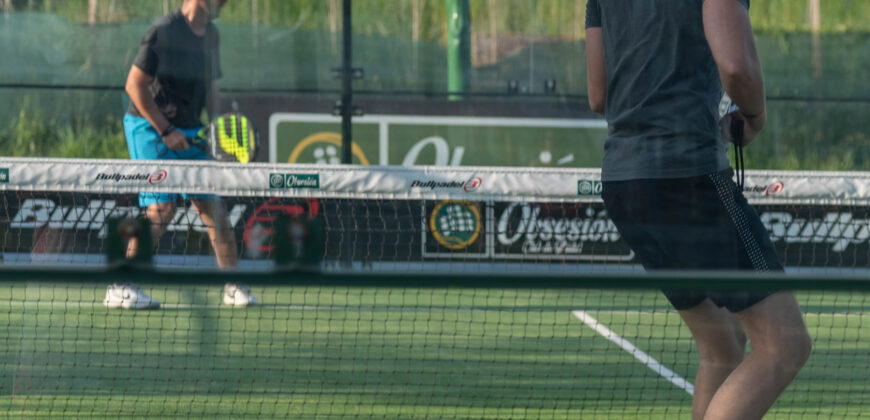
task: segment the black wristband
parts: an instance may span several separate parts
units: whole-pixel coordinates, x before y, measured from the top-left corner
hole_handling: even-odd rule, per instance
[[[176,128],[174,125],[170,124],[164,131],[160,133],[161,138],[166,136],[176,130]]]

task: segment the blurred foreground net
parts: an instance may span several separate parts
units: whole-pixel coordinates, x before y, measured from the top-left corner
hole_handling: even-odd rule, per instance
[[[384,168],[206,164],[112,161],[59,161],[8,159],[0,161],[0,241],[4,263],[0,275],[0,392],[3,412],[12,415],[59,416],[369,418],[688,418],[697,357],[690,333],[657,290],[662,278],[642,276],[599,203],[597,171],[511,170],[500,168]],[[769,229],[791,273],[776,284],[796,288],[815,347],[809,363],[772,409],[771,418],[859,418],[870,409],[870,336],[863,325],[868,316],[867,284],[853,280],[846,291],[837,277],[866,275],[868,224],[864,174],[748,173],[748,193]],[[105,272],[96,269],[105,262],[106,220],[119,215],[141,216],[137,192],[215,194],[221,196],[235,232],[242,271],[210,274],[215,261],[200,217],[182,200],[155,252],[158,271]],[[271,273],[277,215],[320,219],[326,232],[322,276]],[[104,308],[102,301],[108,282],[136,281],[163,304],[158,311],[121,311]],[[224,281],[249,282],[261,304],[244,310],[220,305]],[[738,289],[755,287],[751,277],[738,276],[717,286]],[[582,280],[603,273],[610,277],[593,284]]]

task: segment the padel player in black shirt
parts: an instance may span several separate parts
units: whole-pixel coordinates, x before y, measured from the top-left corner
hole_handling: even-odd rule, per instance
[[[160,19],[145,35],[127,78],[126,91],[132,101],[124,118],[125,133],[131,158],[135,160],[210,160],[209,156],[199,148],[189,146],[187,138],[194,138],[203,125],[200,115],[209,107],[215,114],[218,94],[216,80],[221,75],[218,56],[219,34],[212,21],[227,0],[185,0],[180,9]],[[185,195],[184,199],[189,199],[206,227],[220,268],[231,268],[237,265],[237,251],[235,237],[224,205],[218,197],[207,195]],[[146,217],[150,220],[153,240],[155,245],[175,215],[177,194],[142,193],[139,198],[140,206],[146,208]],[[109,286],[104,302],[105,306],[132,309],[159,308],[159,303],[133,284],[114,284]],[[247,286],[231,283],[225,286],[224,303],[235,306],[246,306],[257,302]],[[138,241],[134,238],[128,243],[127,254],[132,257],[138,251]]]
[[[724,142],[718,133],[718,103],[724,89],[742,110],[732,117],[744,122],[743,145],[749,144],[766,123],[763,78],[748,15],[749,0],[587,0],[588,91],[591,109],[605,115],[609,126],[602,166],[602,195],[610,217],[646,269],[699,269],[777,271],[783,270],[765,228],[732,179]],[[793,293],[786,291],[764,292],[663,291],[693,334],[701,357],[693,393],[693,419],[760,419],[807,361],[812,344]],[[745,357],[746,334],[753,345],[751,353]]]

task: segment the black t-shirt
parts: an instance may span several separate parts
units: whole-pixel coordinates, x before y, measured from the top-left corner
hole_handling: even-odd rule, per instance
[[[720,171],[728,167],[727,150],[718,133],[718,104],[722,90],[717,67],[705,36],[702,15],[703,0],[587,0],[587,28],[600,27],[602,31],[607,81],[606,114],[609,130],[602,167],[602,179],[613,181],[650,178],[677,178],[703,175]],[[747,7],[750,0],[737,0]]]
[[[147,74],[155,78],[150,88],[151,93],[163,115],[174,125],[180,128],[194,128],[202,125],[200,116],[205,107],[209,89],[212,81],[218,79],[221,75],[218,52],[219,36],[216,27],[210,23],[204,37],[194,34],[180,10],[161,18],[145,35],[133,64]],[[142,116],[131,101],[128,111],[131,115]]]

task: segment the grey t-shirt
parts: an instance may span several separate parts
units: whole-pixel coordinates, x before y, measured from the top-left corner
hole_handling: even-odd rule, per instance
[[[602,167],[602,179],[608,181],[638,179],[691,177],[719,171],[728,168],[727,147],[720,138],[718,127],[718,104],[722,90],[717,68],[704,33],[702,14],[703,0],[588,0],[586,27],[602,27],[607,82],[606,103],[606,117],[609,127]],[[748,7],[748,0],[735,0]]]
[[[180,128],[194,128],[202,125],[200,115],[206,106],[207,95],[212,81],[220,77],[219,58],[218,54],[219,36],[216,27],[210,23],[205,36],[198,36],[193,33],[186,20],[179,10],[169,14],[158,21],[142,39],[141,45],[133,64],[150,76],[156,78],[149,88],[162,114],[174,125]],[[131,101],[127,112],[136,116],[142,116]]]

